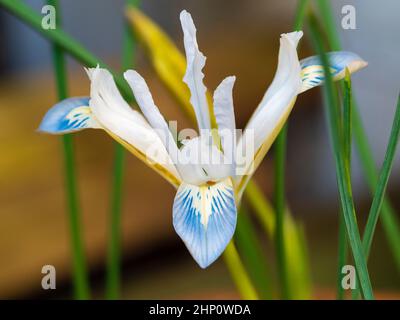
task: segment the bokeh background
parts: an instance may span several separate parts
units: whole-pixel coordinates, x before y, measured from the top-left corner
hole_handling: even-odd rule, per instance
[[[48,42],[0,8],[0,298],[52,298],[69,297],[71,292],[71,278],[68,226],[65,210],[61,149],[58,137],[39,134],[35,131],[48,108],[56,102],[51,53]],[[221,1],[201,0],[142,0],[141,9],[163,27],[182,49],[182,36],[178,17],[182,8],[191,11],[198,29],[198,42],[207,59],[205,82],[210,90],[214,90],[223,77],[233,74],[237,76],[234,95],[238,127],[243,127],[271,81],[275,72],[280,34],[292,30],[296,1],[240,0]],[[173,230],[171,219],[171,208],[174,195],[174,189],[130,154],[127,158],[123,215],[123,298],[234,298],[238,296],[221,259],[205,271],[198,268]],[[287,173],[287,194],[291,209],[296,219],[302,221],[306,232],[315,296],[334,297],[336,268],[338,199],[334,167],[324,120],[320,92],[315,89],[300,96],[290,119]],[[382,162],[389,134],[400,84],[400,65],[398,61],[400,25],[398,17],[400,2],[396,0],[336,0],[332,2],[344,50],[357,52],[370,66],[353,76],[354,91],[360,106],[365,127],[378,165]],[[103,293],[113,142],[105,133],[94,131],[85,131],[75,136],[80,197],[83,215],[85,248],[87,253],[95,297],[101,298]],[[122,43],[124,0],[65,0],[61,1],[64,29],[112,66],[119,67]],[[374,287],[384,294],[399,297],[400,278],[379,226],[369,265]],[[140,46],[136,53],[137,68],[148,80],[156,102],[169,119],[183,120],[174,101],[152,71]],[[355,153],[352,172],[360,225],[364,224],[371,200]],[[69,58],[69,95],[88,95],[89,83],[81,66]],[[266,158],[255,177],[268,196],[272,196],[273,150]],[[57,272],[57,291],[41,290],[41,267],[47,264],[55,265]],[[388,191],[395,206],[399,211],[400,159],[397,155]],[[342,5],[355,5],[357,30],[343,30],[340,26]],[[299,57],[311,55],[309,42],[306,33],[299,50]],[[274,259],[270,244],[265,237],[265,249],[272,267]],[[40,11],[44,2],[40,0],[28,0],[28,4]]]

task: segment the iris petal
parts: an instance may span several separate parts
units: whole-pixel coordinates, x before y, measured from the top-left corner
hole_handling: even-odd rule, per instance
[[[184,35],[184,46],[186,54],[187,66],[186,72],[183,80],[189,87],[191,94],[190,101],[195,111],[199,129],[210,129],[210,119],[208,105],[206,95],[206,88],[203,82],[204,75],[202,71],[205,65],[206,59],[198,47],[196,35],[196,29],[192,17],[187,11],[183,10],[180,15],[181,24]]]
[[[132,109],[126,101],[124,101],[116,85],[110,72],[105,69],[99,68],[88,69],[88,73],[91,80],[91,94],[90,107],[96,118],[106,132],[123,145],[136,156],[158,172],[176,187],[180,184],[181,178],[175,166],[161,140],[155,131],[141,113]]]
[[[236,129],[234,109],[233,98],[233,86],[236,79],[233,75],[224,79],[214,92],[214,112],[218,128],[219,137],[222,139],[222,146],[225,155],[230,156],[230,163],[232,164],[231,175],[235,176],[235,165],[236,143],[236,134],[235,129]]]
[[[54,134],[62,134],[69,133],[85,129],[86,128],[99,128],[100,126],[94,118],[89,106],[89,97],[73,97],[61,101],[52,107],[46,114],[39,127],[39,131]]]
[[[251,152],[253,157],[246,157],[246,160],[241,169],[241,175],[236,177],[237,197],[239,200],[245,187],[252,175],[259,165],[271,146],[288,117],[291,111],[302,84],[300,75],[301,71],[300,65],[297,53],[297,45],[303,34],[299,31],[281,35],[277,70],[273,81],[268,89],[259,105],[251,117],[242,136],[238,141],[236,163],[241,164],[240,156],[243,152],[248,156]],[[253,140],[254,144],[250,147],[246,146],[247,140]]]
[[[367,66],[367,62],[365,61],[355,53],[344,51],[340,51],[336,52],[330,52],[326,54],[329,61],[331,74],[334,80],[339,80],[345,77],[345,69],[348,68],[351,74]],[[311,56],[300,61],[301,67],[302,85],[301,92],[306,91],[316,86],[323,84],[325,78],[324,75],[324,71],[319,56]]]
[[[196,261],[202,268],[206,268],[220,256],[232,238],[236,226],[237,214],[236,207],[232,185],[229,179],[223,181],[212,185],[195,186],[183,183],[179,188],[174,201],[173,210],[173,224],[176,231],[183,241],[191,254]]]

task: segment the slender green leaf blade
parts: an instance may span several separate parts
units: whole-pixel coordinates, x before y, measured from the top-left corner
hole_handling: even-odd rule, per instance
[[[378,181],[378,175],[371,148],[368,142],[364,127],[363,128],[361,117],[354,99],[353,115],[352,119],[353,123],[353,130],[355,142],[360,158],[363,171],[372,195],[375,193],[376,188]],[[392,206],[388,198],[386,196],[383,201],[382,208],[381,219],[385,234],[396,263],[398,271],[400,269],[400,246],[398,245],[400,242],[400,223]],[[324,22],[324,26],[327,31],[327,39],[331,49],[336,51],[341,50],[340,41],[330,5],[328,0],[317,0],[316,3],[319,9],[321,17]]]
[[[352,138],[352,97],[350,72],[346,68],[346,73],[344,81],[344,90],[343,117],[342,124],[343,132],[343,136],[344,154],[346,167],[351,185],[351,160]],[[348,252],[347,243],[346,230],[345,221],[343,217],[343,211],[339,219],[339,230],[338,253],[337,295],[337,298],[340,300],[344,299],[344,290],[342,284],[342,277],[343,279],[342,268],[346,264],[347,250]]]
[[[329,71],[329,63],[324,50],[321,34],[318,28],[318,24],[314,16],[310,16],[309,22],[313,43],[317,51],[321,58],[321,61],[324,67],[324,75],[326,79],[326,83],[323,87],[324,91],[326,114],[330,136],[335,162],[338,186],[344,218],[346,224],[347,232],[354,259],[364,296],[367,299],[374,299],[366,261],[363,250],[360,236],[357,224],[351,188],[351,183],[348,176],[343,155],[343,147],[341,142],[340,127],[338,113],[337,100],[331,75]]]
[[[249,275],[252,279],[255,287],[260,294],[260,298],[265,299],[272,299],[272,291],[271,280],[268,276],[269,272],[268,266],[265,255],[261,246],[259,240],[256,236],[257,234],[251,221],[248,212],[245,208],[243,203],[238,214],[238,223],[242,226],[235,231],[235,241],[243,259],[244,264],[247,266]]]
[[[383,204],[385,193],[390,175],[396,150],[399,138],[400,128],[400,97],[399,95],[396,111],[388,144],[384,160],[371,207],[368,218],[364,234],[363,243],[364,248],[366,256],[368,257],[370,251],[374,233],[380,212]]]

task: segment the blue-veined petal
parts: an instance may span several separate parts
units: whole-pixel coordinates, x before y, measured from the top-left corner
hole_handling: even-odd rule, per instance
[[[94,118],[89,106],[89,97],[73,97],[61,101],[55,105],[47,112],[42,121],[39,128],[39,131],[55,134],[63,134],[78,131],[87,128],[99,128],[100,126]]]
[[[330,52],[326,54],[329,61],[331,73],[334,81],[344,78],[345,74],[345,69],[348,68],[351,74],[367,66],[367,62],[354,53],[345,51],[339,51],[337,52]],[[325,77],[323,67],[320,60],[320,57],[316,55],[304,59],[300,61],[301,67],[302,86],[301,93],[316,86],[323,84]]]
[[[118,90],[110,72],[99,67],[86,70],[91,81],[91,98],[70,98],[60,102],[48,111],[43,120],[39,128],[40,131],[49,133],[60,134],[76,131],[86,128],[99,128],[103,129],[110,135],[146,164],[157,172],[177,188],[181,183],[181,178],[169,156],[162,142],[156,133],[143,116],[137,111],[132,109],[127,102],[124,101]]]
[[[202,268],[206,268],[218,258],[224,250],[232,238],[236,226],[237,214],[233,189],[230,178],[212,185],[195,186],[183,183],[179,188],[176,195],[173,207],[173,224],[176,231],[183,241],[193,257]]]

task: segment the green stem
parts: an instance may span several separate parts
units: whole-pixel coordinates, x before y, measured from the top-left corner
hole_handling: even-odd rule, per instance
[[[342,284],[342,277],[343,279],[342,269],[343,267],[346,263],[347,254],[348,250],[346,232],[346,228],[345,221],[342,212],[339,217],[339,228],[338,239],[339,237],[338,244],[338,259],[337,282],[337,299],[339,300],[343,300],[344,298],[344,290]]]
[[[122,212],[123,190],[124,163],[125,159],[125,152],[123,146],[118,143],[115,143],[113,173],[113,182],[111,206],[110,217],[110,236],[108,248],[108,260],[106,284],[106,298],[116,300],[120,294],[120,281],[121,277],[120,273],[121,247],[121,218]],[[124,30],[124,35],[122,55],[122,71],[133,68],[135,47],[136,42],[128,24],[126,24]],[[139,0],[126,0],[126,5],[139,6]]]
[[[111,205],[110,218],[110,224],[108,248],[107,273],[106,274],[106,299],[118,299],[120,292],[120,278],[121,234],[121,223],[122,201],[123,180],[124,172],[124,165],[125,153],[122,146],[115,142],[113,173],[113,181]]]
[[[360,159],[365,178],[366,178],[372,196],[375,192],[378,181],[378,174],[376,164],[375,164],[371,148],[368,142],[356,101],[354,101],[353,108],[353,129],[355,142]],[[388,197],[384,197],[381,211],[381,219],[385,234],[396,263],[398,271],[400,269],[400,246],[398,245],[400,242],[400,224]],[[331,14],[330,3],[326,0],[317,0],[316,2],[319,7],[322,20],[327,31],[327,38],[331,49],[336,51],[341,50],[340,42],[332,13]]]
[[[315,1],[319,9],[319,11],[321,15],[321,19],[325,32],[326,30],[327,39],[332,50],[336,51],[340,51],[341,49],[340,41],[338,33],[336,29],[334,15],[333,17],[332,10],[331,6],[328,0],[317,0]]]
[[[294,30],[297,31],[301,30],[303,26],[305,17],[309,4],[309,0],[299,0],[298,3],[296,10],[296,12],[294,24]]]
[[[350,74],[346,68],[346,75],[344,83],[344,90],[343,117],[342,121],[343,135],[344,155],[348,171],[348,176],[351,184],[351,157],[352,135],[352,100],[351,81]],[[345,221],[343,217],[343,211],[339,218],[339,224],[338,257],[338,263],[337,286],[337,298],[340,300],[344,299],[344,290],[342,284],[342,277],[343,279],[342,269],[346,262],[348,247],[347,248],[346,228]]]
[[[280,133],[275,148],[275,200],[276,227],[275,231],[275,246],[278,269],[278,273],[281,285],[281,294],[283,299],[289,299],[290,297],[288,278],[287,272],[288,272],[285,250],[285,236],[284,232],[285,212],[285,197],[284,192],[285,188],[284,183],[285,176],[284,175],[284,170],[286,150],[286,125],[284,131]]]
[[[81,234],[81,223],[80,212],[78,204],[78,196],[76,178],[74,159],[74,153],[72,136],[68,134],[61,137],[63,148],[64,159],[65,179],[66,197],[68,206],[68,210],[72,250],[73,270],[74,295],[76,299],[86,299],[90,298],[87,270]],[[65,62],[62,48],[54,44],[52,48],[57,90],[58,96],[58,100],[62,100],[67,98],[67,80]],[[48,4],[52,5],[56,8],[57,18],[57,26],[61,24],[60,11],[58,0],[48,0]]]
[[[259,298],[257,293],[248,275],[240,258],[236,248],[232,240],[226,248],[223,254],[224,259],[230,273],[242,297],[247,300],[258,300]]]
[[[74,156],[73,141],[71,135],[68,134],[61,137],[63,146],[65,173],[65,177],[66,193],[68,206],[71,241],[72,250],[74,294],[75,298],[81,300],[90,298],[90,293],[86,262],[82,240],[81,232],[81,222],[80,211],[78,207],[75,166],[74,165]]]
[[[310,27],[312,39],[323,64],[326,81],[324,86],[324,90],[326,113],[329,129],[331,142],[335,160],[337,180],[343,213],[349,239],[356,267],[365,299],[374,299],[368,272],[366,260],[364,254],[356,219],[355,211],[352,196],[351,183],[349,179],[349,172],[346,168],[346,164],[343,157],[344,150],[341,144],[340,126],[338,114],[337,99],[334,89],[332,77],[330,73],[328,60],[325,54],[318,25],[314,16],[310,16]]]
[[[264,253],[256,236],[257,234],[250,219],[249,214],[243,203],[238,214],[238,220],[237,224],[242,226],[235,231],[235,240],[238,249],[241,253],[243,260],[249,271],[249,275],[258,291],[260,294],[260,298],[265,299],[272,299],[272,291],[271,280],[268,276],[269,272]]]
[[[284,231],[286,199],[285,198],[285,168],[287,144],[287,130],[288,124],[285,124],[277,138],[274,144],[275,156],[275,170],[274,181],[276,217],[276,222],[275,243],[279,277],[280,279],[282,295],[283,299],[290,299],[290,289],[289,278],[287,274],[288,270],[285,251],[285,244],[284,240],[285,238]],[[308,0],[299,0],[297,8],[294,26],[294,30],[300,30],[302,27],[306,10],[308,4]]]

